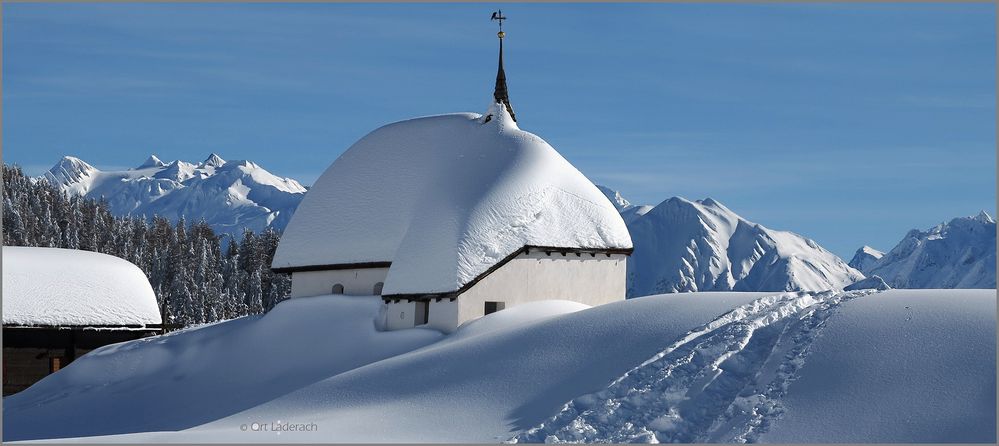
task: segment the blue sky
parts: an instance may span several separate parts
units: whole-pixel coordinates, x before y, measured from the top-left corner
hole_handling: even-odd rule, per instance
[[[753,222],[805,234],[846,259],[863,243],[887,251],[911,228],[923,228],[984,209],[996,214],[995,4],[774,4],[764,5],[616,4],[506,4],[506,65],[511,98],[522,128],[542,136],[593,181],[619,190],[633,202],[655,204],[671,196],[713,197]],[[165,159],[200,160],[215,151],[227,159],[252,159],[275,173],[310,183],[353,142],[381,124],[416,116],[459,111],[484,111],[491,99],[496,60],[495,24],[487,20],[494,5],[188,4],[4,4],[3,9],[3,158],[33,173],[42,172],[68,153],[103,168],[139,165],[151,152]]]

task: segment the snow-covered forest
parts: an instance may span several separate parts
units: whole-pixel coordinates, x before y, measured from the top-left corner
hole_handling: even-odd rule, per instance
[[[3,165],[3,244],[9,246],[55,247],[99,252],[123,258],[138,266],[145,272],[155,292],[165,322],[185,326],[228,319],[263,312],[285,298],[290,290],[290,277],[272,273],[269,268],[280,234],[271,228],[258,234],[246,229],[240,238],[215,233],[205,221],[188,223],[182,217],[175,224],[162,217],[120,217],[112,214],[106,201],[68,195],[43,180],[35,180],[25,176],[19,167]]]

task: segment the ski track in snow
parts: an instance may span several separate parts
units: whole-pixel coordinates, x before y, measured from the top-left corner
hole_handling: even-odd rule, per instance
[[[852,292],[799,292],[768,296],[737,308],[692,331],[660,353],[630,371],[599,392],[578,397],[566,404],[559,413],[544,423],[513,438],[510,442],[599,442],[622,443],[709,442],[754,442],[784,410],[780,401],[803,364],[811,344],[826,320],[842,302],[877,292],[871,289]]]

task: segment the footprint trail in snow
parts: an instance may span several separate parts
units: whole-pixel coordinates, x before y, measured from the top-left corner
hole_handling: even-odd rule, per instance
[[[783,411],[780,401],[804,361],[812,342],[826,320],[842,302],[877,292],[871,289],[851,292],[789,293],[765,297],[737,308],[692,331],[655,356],[630,371],[599,392],[578,397],[566,404],[559,413],[542,424],[513,438],[511,442],[599,442],[622,443],[705,442],[754,442]]]

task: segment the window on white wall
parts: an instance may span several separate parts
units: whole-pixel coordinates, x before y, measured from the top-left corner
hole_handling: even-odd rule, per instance
[[[379,295],[379,297],[382,293],[383,287],[383,282],[378,282],[374,285],[373,290],[373,294],[375,295]]]
[[[338,284],[333,285],[332,290],[332,294],[344,294],[344,287],[343,285],[338,283]]]
[[[504,309],[506,304],[503,302],[490,301],[486,301],[484,305],[484,316]]]

